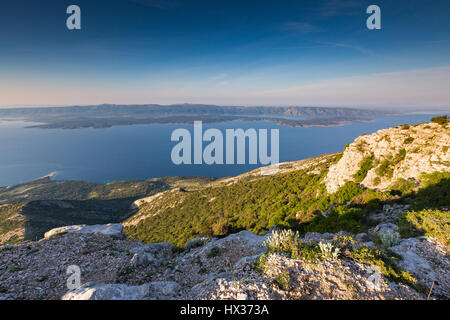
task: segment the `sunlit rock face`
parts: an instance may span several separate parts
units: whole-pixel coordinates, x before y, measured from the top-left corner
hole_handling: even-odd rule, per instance
[[[328,192],[333,193],[348,181],[358,182],[367,188],[384,190],[388,188],[391,184],[399,179],[412,179],[419,181],[423,173],[439,172],[448,172],[450,168],[450,153],[448,149],[450,145],[450,128],[434,123],[425,123],[414,126],[402,126],[381,130],[373,134],[360,136],[346,148],[341,159],[336,164],[332,165],[325,179],[325,184]],[[366,170],[361,170],[361,166],[366,161]],[[362,180],[358,181],[358,176]]]

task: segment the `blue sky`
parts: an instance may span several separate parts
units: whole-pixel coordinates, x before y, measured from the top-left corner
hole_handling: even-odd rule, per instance
[[[16,0],[0,2],[0,105],[59,105],[116,103],[121,104],[156,103],[167,104],[184,102],[241,105],[305,105],[348,106],[450,106],[450,2],[446,0],[382,0],[360,1],[350,0],[245,1],[145,0],[50,0],[30,1]],[[80,5],[82,13],[82,30],[70,31],[66,28],[66,8],[72,4]],[[367,30],[366,25],[366,9],[371,3],[381,7],[381,30]]]

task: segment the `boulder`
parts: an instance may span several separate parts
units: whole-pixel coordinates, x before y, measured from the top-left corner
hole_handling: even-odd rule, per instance
[[[160,281],[156,282],[152,282],[138,286],[130,286],[123,284],[100,284],[92,282],[88,283],[77,289],[67,292],[62,298],[62,300],[139,300],[162,299],[172,297],[172,298],[179,294],[182,288],[178,283],[170,281]]]
[[[259,253],[259,252],[263,253],[265,250],[262,244],[271,234],[270,232],[264,235],[258,235],[249,231],[245,230],[234,234],[229,235],[224,238],[220,239],[212,239],[208,244],[204,246],[202,250],[205,252],[209,251],[212,247],[216,246],[221,247],[227,242],[240,243],[245,246],[252,248],[255,253]]]
[[[423,284],[430,288],[433,284],[433,289],[432,294],[438,296],[441,298],[448,299],[450,290],[450,275],[447,273],[450,268],[450,263],[448,258],[446,252],[440,250],[433,242],[426,238],[421,240],[416,238],[407,238],[409,239],[404,239],[397,245],[390,248],[390,250],[402,256],[404,258],[398,262],[399,266],[412,274]]]
[[[51,237],[59,234],[70,233],[95,234],[100,234],[110,236],[116,239],[125,239],[126,237],[123,228],[122,224],[107,224],[103,225],[78,225],[66,226],[53,229],[45,233],[44,237],[47,239]]]
[[[360,233],[355,236],[355,240],[357,240],[359,242],[370,242],[371,240],[371,239],[368,235],[367,233]]]
[[[153,297],[157,299],[163,299],[169,297],[173,297],[179,295],[182,289],[182,288],[177,282],[171,281],[157,281],[149,283],[149,290],[150,297]]]
[[[130,261],[130,265],[133,267],[145,267],[151,264],[159,264],[159,263],[151,253],[135,253]]]
[[[404,239],[396,246],[391,247],[391,250],[396,253],[401,255],[404,259],[399,262],[401,266],[411,273],[429,273],[434,276],[435,276],[433,271],[429,263],[422,257],[417,254],[417,244],[420,241],[414,238],[410,238],[408,239]]]
[[[260,256],[261,255],[253,255],[255,256],[250,256],[244,257],[237,261],[235,265],[234,264],[234,269],[239,270],[241,270],[247,266],[252,265],[256,263]]]
[[[99,284],[90,282],[75,290],[70,291],[65,294],[62,298],[62,300],[139,300],[146,299],[149,295],[150,288],[148,283],[140,286],[129,286],[122,284]]]
[[[380,224],[375,227],[371,229],[369,229],[369,234],[379,236],[384,233],[392,233],[397,231],[398,230],[398,226],[392,223],[382,223],[384,224]]]
[[[185,246],[187,250],[195,249],[196,248],[204,245],[208,243],[211,239],[211,238],[205,236],[203,237],[198,237],[191,239],[186,242]]]
[[[133,253],[150,253],[158,255],[171,255],[174,245],[168,242],[163,242],[159,243],[154,243],[143,245],[129,250]]]
[[[151,264],[156,266],[165,261],[171,258],[173,254],[172,250],[174,246],[173,244],[167,242],[155,243],[145,245],[131,249],[130,252],[134,254],[129,264],[135,267],[140,266],[147,266]]]

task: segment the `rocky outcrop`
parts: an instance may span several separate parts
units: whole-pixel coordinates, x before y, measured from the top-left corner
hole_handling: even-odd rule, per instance
[[[398,230],[398,226],[392,223],[382,223],[371,229],[368,230],[369,234],[373,234],[379,236],[386,233],[392,233],[397,231]]]
[[[81,228],[69,227],[64,230],[75,230],[35,242],[0,247],[0,290],[4,299],[41,299],[88,300],[206,299],[425,299],[425,295],[406,285],[393,283],[380,274],[379,285],[374,287],[370,277],[374,271],[370,265],[347,258],[344,248],[338,258],[319,259],[313,263],[303,259],[294,259],[285,254],[274,252],[266,254],[266,241],[275,231],[262,235],[244,231],[219,239],[202,238],[181,252],[169,243],[146,244],[122,239],[100,232],[75,232]],[[431,297],[447,299],[450,295],[450,280],[447,273],[449,267],[448,256],[431,240],[423,237],[405,239],[390,249],[404,258],[398,264],[429,288],[433,286]],[[307,233],[299,240],[311,244],[328,243],[333,246],[336,238],[354,236],[345,232],[335,233]],[[376,227],[368,234],[356,235],[353,247],[374,246],[372,234],[395,231],[395,227],[387,222]],[[68,277],[67,268],[74,265],[79,266],[81,287],[69,290],[66,286]],[[99,226],[87,230],[103,230]],[[264,266],[260,261],[264,256]]]
[[[61,300],[141,300],[148,296],[149,290],[149,284],[138,286],[129,286],[121,284],[103,284],[89,283],[84,285],[80,288],[73,291],[70,291],[63,296]]]
[[[45,233],[44,237],[49,238],[56,235],[68,233],[93,234],[99,234],[108,236],[119,239],[123,239],[126,237],[123,228],[122,224],[107,224],[105,225],[80,225],[66,226],[53,229]]]
[[[170,192],[176,192],[173,190],[176,190],[180,188],[175,188],[173,189],[168,191],[164,191],[148,197],[141,198],[133,202],[131,206],[131,209],[137,209],[141,206],[145,204],[153,202],[153,201],[162,197],[167,193]]]
[[[104,284],[88,283],[77,289],[66,293],[62,298],[62,300],[155,300],[177,298],[181,290],[180,285],[174,282],[166,281],[162,281],[160,282],[153,282],[137,286],[130,286],[123,284]]]
[[[424,237],[422,238],[414,238],[404,239],[396,246],[389,249],[403,257],[403,259],[398,264],[403,268],[415,276],[420,282],[426,284],[431,290],[431,287],[435,296],[445,299],[449,299],[450,287],[450,276],[448,272],[450,269],[450,264],[446,250],[440,245],[431,239]]]
[[[173,244],[166,242],[162,243],[156,243],[145,245],[131,249],[130,252],[134,254],[129,264],[133,267],[138,267],[142,266],[145,267],[151,264],[156,266],[171,258],[173,254]]]
[[[0,247],[0,295],[12,299],[60,299],[68,290],[66,282],[69,276],[66,272],[70,266],[75,265],[81,269],[81,283],[95,282],[100,283],[116,283],[120,275],[125,274],[123,270],[129,263],[132,256],[129,251],[136,247],[143,246],[138,242],[114,238],[102,234],[96,233],[87,234],[83,233],[68,232],[50,238],[18,245],[8,245]]]
[[[390,283],[383,278],[378,288],[372,289],[370,279],[370,268],[364,265],[345,261],[338,261],[326,260],[311,264],[301,260],[291,259],[281,254],[274,254],[267,256],[264,274],[252,269],[233,269],[234,279],[219,278],[205,281],[193,287],[191,291],[191,296],[197,299],[257,300],[264,299],[291,300],[344,299],[422,299],[422,296],[407,286]]]
[[[376,222],[388,222],[390,223],[397,222],[401,215],[407,213],[410,207],[410,205],[406,204],[405,205],[393,203],[394,204],[384,204],[381,210],[378,209],[369,216],[369,219]]]
[[[372,158],[372,163],[367,165],[367,172],[363,172],[361,184],[368,188],[386,189],[394,182],[401,178],[408,179],[420,180],[422,173],[430,173],[438,171],[445,172],[450,171],[450,153],[448,149],[450,145],[450,128],[434,123],[425,123],[420,125],[410,126],[403,126],[380,130],[370,135],[363,135],[359,137],[344,150],[342,158],[335,164],[331,166],[325,180],[326,189],[330,193],[334,193],[347,181],[356,181],[355,176],[361,168],[362,160]]]

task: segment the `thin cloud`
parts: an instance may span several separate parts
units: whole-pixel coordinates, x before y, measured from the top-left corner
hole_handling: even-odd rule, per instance
[[[156,8],[164,10],[171,9],[175,8],[180,6],[180,3],[176,1],[172,0],[127,0],[129,1],[143,6]]]
[[[356,15],[360,12],[357,10],[362,9],[363,5],[360,1],[352,0],[328,0],[323,3],[323,5],[319,6],[317,10],[320,15],[325,17],[340,16],[347,16]]]
[[[324,45],[331,47],[336,47],[347,48],[353,50],[355,50],[361,53],[369,55],[375,55],[373,52],[360,46],[342,43],[333,42],[323,41],[313,41],[316,43]]]
[[[225,86],[231,83],[230,82],[229,80],[225,80],[218,83],[219,86]]]
[[[250,94],[253,101],[261,101],[285,103],[358,106],[356,105],[373,106],[415,106],[446,107],[450,106],[450,65],[441,67],[394,72],[379,73],[370,75],[341,78],[333,80],[276,90],[254,92]]]
[[[318,27],[309,23],[303,22],[288,22],[284,24],[283,23],[282,29],[285,30],[290,31],[294,31],[303,34],[307,34],[320,31],[322,30]]]
[[[211,76],[211,80],[216,81],[224,79],[228,77],[229,76],[228,73],[221,73],[216,75],[212,77]]]

